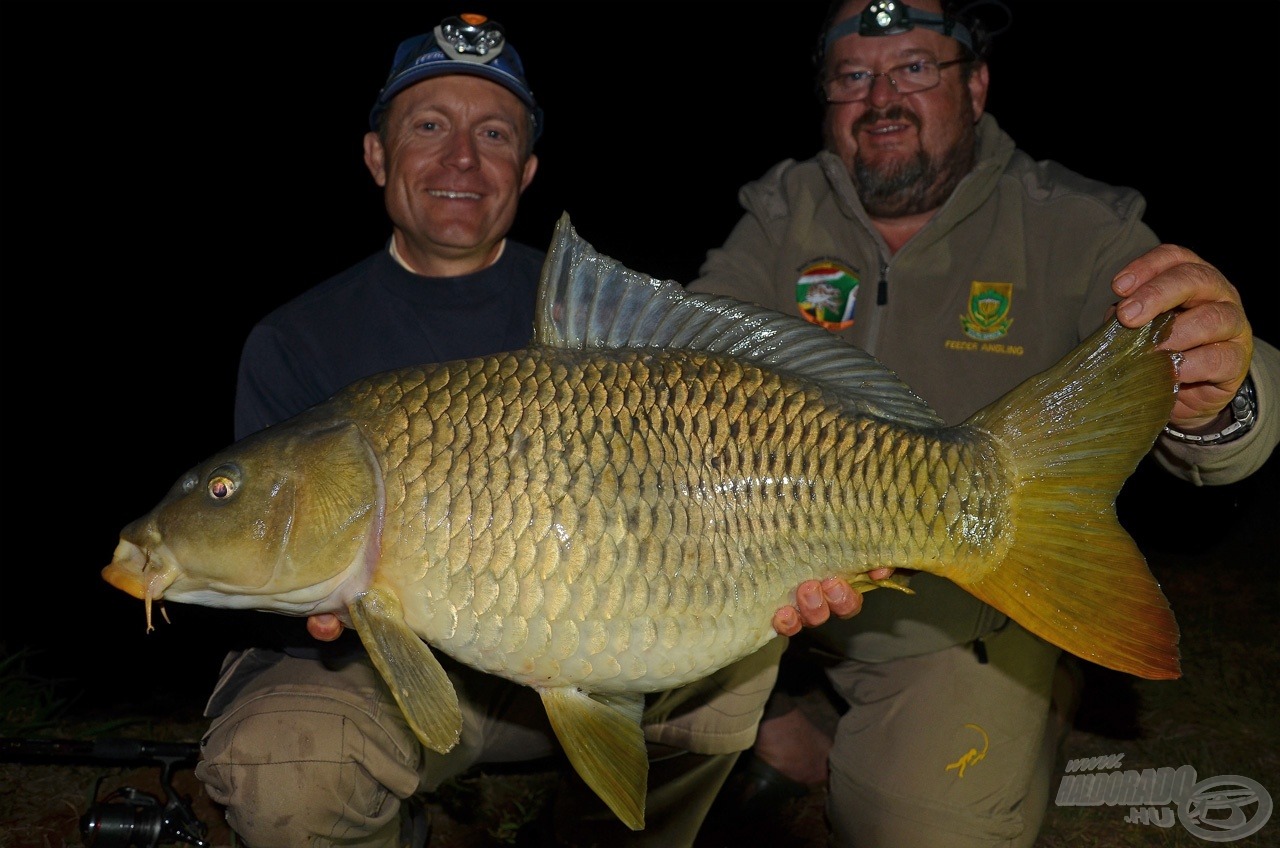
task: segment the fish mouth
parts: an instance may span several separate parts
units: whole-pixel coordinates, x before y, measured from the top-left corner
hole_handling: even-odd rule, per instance
[[[163,599],[165,591],[179,576],[179,569],[159,557],[131,542],[122,539],[115,550],[112,562],[102,570],[102,578],[112,586],[134,597],[144,601],[148,632],[154,629],[152,625],[152,601]]]

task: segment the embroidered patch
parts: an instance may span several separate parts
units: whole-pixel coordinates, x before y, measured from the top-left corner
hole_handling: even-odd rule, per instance
[[[972,281],[967,314],[960,317],[964,333],[971,338],[981,341],[993,340],[1005,336],[1008,332],[1013,320],[1010,315],[1013,284]]]
[[[841,264],[828,260],[819,260],[803,268],[797,282],[795,295],[800,313],[806,320],[830,330],[843,330],[853,325],[857,292],[860,281],[856,274]]]

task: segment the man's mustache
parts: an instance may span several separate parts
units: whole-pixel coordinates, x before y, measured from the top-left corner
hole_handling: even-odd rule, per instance
[[[919,117],[914,112],[907,110],[902,104],[895,104],[883,109],[868,109],[853,125],[853,131],[865,129],[880,121],[901,122],[908,122],[918,129],[921,123]]]

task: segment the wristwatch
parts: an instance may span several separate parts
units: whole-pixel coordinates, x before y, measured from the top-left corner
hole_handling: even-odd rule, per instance
[[[1187,443],[1206,445],[1227,443],[1243,436],[1252,428],[1255,422],[1257,409],[1255,388],[1251,376],[1246,376],[1229,405],[1233,421],[1219,432],[1198,435],[1183,433],[1166,424],[1164,433],[1175,440]]]

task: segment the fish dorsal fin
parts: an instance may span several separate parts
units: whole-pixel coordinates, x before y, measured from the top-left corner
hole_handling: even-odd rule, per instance
[[[677,282],[656,280],[598,252],[577,235],[566,214],[560,217],[542,274],[535,344],[574,350],[674,348],[734,356],[740,360],[811,381],[838,395],[849,412],[922,427],[941,427],[943,420],[891,371],[870,355],[826,330],[801,319],[728,297],[688,292]]]

